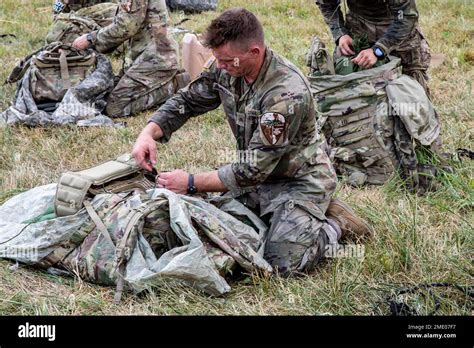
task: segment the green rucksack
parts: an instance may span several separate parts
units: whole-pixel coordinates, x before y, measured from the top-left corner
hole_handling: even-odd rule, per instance
[[[86,52],[78,50],[70,46],[59,43],[55,43],[47,47],[38,55],[31,58],[30,66],[33,70],[30,81],[30,90],[34,99],[38,104],[45,103],[58,102],[62,100],[67,90],[77,85],[93,72],[95,68],[96,56],[93,52]]]
[[[101,113],[105,108],[107,94],[114,88],[114,77],[111,63],[107,57],[91,49],[79,50],[61,43],[54,43],[43,47],[23,59],[13,70],[7,79],[7,83],[18,82],[15,97],[10,107],[0,114],[0,126],[7,124],[23,124],[33,127],[40,126],[59,125],[75,123],[82,126],[99,125],[116,125],[112,120]]]

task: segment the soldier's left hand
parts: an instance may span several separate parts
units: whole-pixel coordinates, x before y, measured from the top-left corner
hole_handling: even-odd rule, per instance
[[[87,39],[87,34],[85,34],[75,39],[72,45],[74,48],[82,50],[89,48],[90,44],[90,43]]]
[[[188,187],[189,174],[182,170],[175,170],[170,172],[163,172],[158,174],[156,182],[157,182],[157,187],[161,188],[165,188],[179,194],[186,194]]]
[[[360,66],[365,69],[371,68],[377,61],[377,58],[371,48],[363,50],[356,56],[356,57],[352,59],[352,62]]]

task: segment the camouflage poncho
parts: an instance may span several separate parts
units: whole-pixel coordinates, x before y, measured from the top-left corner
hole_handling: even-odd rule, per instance
[[[56,184],[38,187],[18,195],[0,206],[0,257],[38,266],[60,268],[91,282],[107,285],[116,285],[120,274],[117,270],[117,251],[122,248],[125,265],[123,274],[126,285],[134,291],[140,291],[162,281],[172,280],[185,283],[213,295],[221,295],[229,291],[230,287],[224,278],[238,267],[249,272],[260,270],[271,272],[271,267],[261,256],[266,227],[260,219],[241,204],[232,199],[217,197],[210,202],[200,199],[176,194],[164,189],[149,190],[146,194],[101,194],[92,199],[91,205],[107,229],[106,234],[96,225],[84,208],[74,215],[31,223],[33,218],[48,210],[54,200]]]

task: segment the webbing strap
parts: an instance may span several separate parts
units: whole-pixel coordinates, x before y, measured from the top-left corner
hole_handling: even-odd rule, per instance
[[[370,166],[376,162],[383,159],[388,157],[389,156],[388,153],[385,153],[381,151],[380,152],[371,156],[365,161],[361,164],[366,168]]]
[[[127,218],[127,222],[123,236],[117,244],[115,257],[114,261],[114,265],[117,269],[118,276],[116,290],[114,297],[114,303],[116,304],[120,303],[125,281],[124,282],[125,265],[127,260],[124,259],[126,252],[126,245],[132,231],[137,224],[140,219],[147,215],[163,203],[158,200],[151,203],[144,204],[132,210],[132,211]]]
[[[373,135],[374,131],[370,128],[366,128],[358,132],[346,134],[347,135],[336,136],[338,135],[333,135],[333,136],[336,140],[339,143],[344,143],[348,142],[350,143],[358,141],[368,136],[369,136]]]
[[[67,60],[66,56],[66,52],[62,49],[59,49],[60,56],[59,59],[61,75],[61,77],[64,91],[71,88],[71,82],[69,73]]]
[[[334,126],[337,130],[345,126],[354,122],[371,119],[372,113],[370,112],[363,112],[365,113],[358,114],[351,116],[342,117],[338,116],[336,121],[334,121],[335,117],[329,119],[334,122]]]
[[[124,287],[124,277],[125,267],[125,263],[121,263],[118,269],[118,275],[117,284],[114,296],[114,304],[119,304],[121,301],[121,299]]]
[[[106,227],[102,221],[93,208],[90,202],[88,201],[84,201],[83,204],[87,212],[96,226],[101,232],[103,235],[108,241],[110,243],[114,246],[116,246],[115,245]]]

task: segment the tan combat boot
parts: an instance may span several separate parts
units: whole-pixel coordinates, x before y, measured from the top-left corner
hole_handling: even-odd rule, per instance
[[[364,220],[356,215],[354,211],[345,203],[338,199],[332,198],[329,206],[326,212],[326,216],[336,222],[340,228],[342,233],[341,238],[342,239],[348,238],[352,240],[355,240],[373,237],[374,231],[372,227]]]

